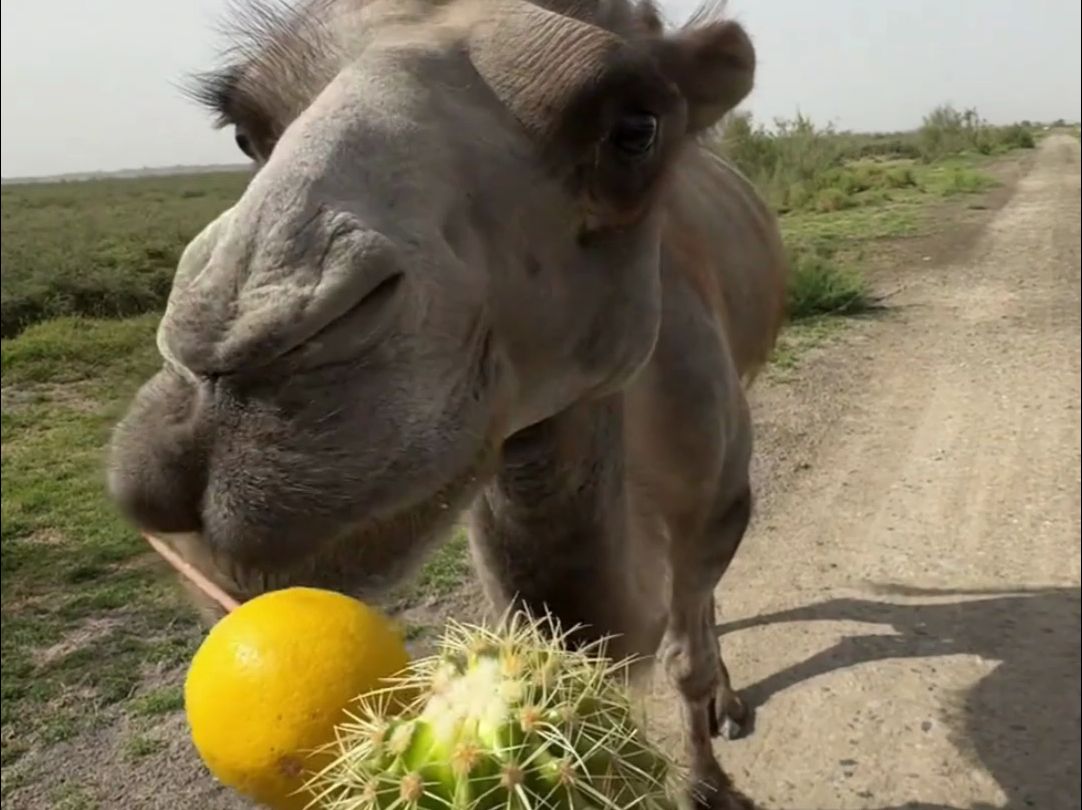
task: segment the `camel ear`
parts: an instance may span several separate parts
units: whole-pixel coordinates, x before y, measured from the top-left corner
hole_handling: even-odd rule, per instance
[[[678,87],[688,105],[688,132],[694,133],[714,125],[748,95],[753,86],[756,61],[755,49],[742,26],[728,19],[689,23],[687,27],[663,36],[656,43],[658,61],[665,76]]]

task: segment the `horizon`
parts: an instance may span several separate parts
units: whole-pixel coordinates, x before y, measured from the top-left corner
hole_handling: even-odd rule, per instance
[[[854,132],[896,132],[917,129],[923,115],[942,103],[975,110],[991,123],[1078,121],[1082,94],[1082,7],[1066,0],[1036,0],[1023,6],[1003,0],[956,0],[947,8],[933,0],[915,0],[901,7],[866,4],[866,0],[837,0],[812,5],[803,0],[729,0],[728,15],[746,26],[756,45],[759,62],[755,89],[741,108],[763,125],[804,114],[816,124]],[[2,5],[2,157],[0,175],[5,181],[181,168],[245,165],[228,131],[214,130],[208,115],[179,91],[185,77],[214,64],[222,41],[215,31],[231,0],[204,0],[152,9],[140,0],[105,0],[97,5],[68,0],[46,6],[26,0],[12,0]],[[659,4],[671,23],[680,24],[699,3],[688,0],[669,0]],[[1026,65],[1024,70],[1005,70],[1003,66]]]
[[[186,170],[181,173],[222,172],[240,172],[250,170],[252,166],[251,162],[225,160],[219,163],[181,163],[135,166],[126,166],[114,169],[89,169],[49,174],[0,176],[0,182],[7,184],[17,184],[21,182],[63,180],[78,180],[83,178],[108,177],[130,174],[137,176],[144,174],[165,174],[170,170]],[[875,135],[885,136],[914,132],[920,128],[919,122],[916,126],[901,130],[872,131],[868,130],[835,129],[836,134]],[[1061,119],[1050,121],[1031,121],[1022,118],[1022,121],[986,122],[989,126],[1001,126],[1025,122],[1035,126],[1052,126],[1061,120],[1064,126],[1077,126],[1080,122]],[[802,114],[798,110],[791,118],[779,119],[769,123],[752,117],[752,123],[757,126],[761,125],[772,131],[778,120],[792,121]],[[812,121],[818,127],[826,127],[831,124]]]
[[[0,181],[10,184],[16,184],[23,181],[39,181],[88,178],[98,176],[109,176],[145,173],[165,173],[169,170],[188,170],[183,173],[216,172],[239,172],[249,170],[252,166],[251,162],[225,160],[219,163],[179,163],[122,167],[114,169],[88,169],[50,174],[0,176]],[[913,132],[921,128],[920,123],[907,129],[874,131],[835,128],[836,134],[879,135],[886,136]],[[1001,126],[1025,122],[1033,126],[1052,126],[1061,121],[1066,126],[1076,126],[1080,122],[1063,119],[1044,121],[1022,119],[1013,121],[984,122],[991,126]],[[803,115],[799,110],[788,118],[777,118],[770,123],[757,118],[748,110],[737,108],[733,113],[748,112],[754,125],[773,130],[781,120],[791,122]],[[825,128],[833,124],[813,121],[816,127]],[[958,108],[961,112],[966,108]]]

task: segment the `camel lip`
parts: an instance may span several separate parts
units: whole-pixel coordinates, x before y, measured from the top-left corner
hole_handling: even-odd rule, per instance
[[[347,540],[376,540],[359,544],[384,554],[398,547],[386,539],[414,534],[436,538],[450,525],[448,518],[461,513],[478,490],[478,485],[494,468],[500,456],[500,443],[490,436],[481,443],[470,462],[436,491],[383,519],[348,525],[335,535],[327,537],[317,550],[311,551],[277,571],[214,553],[200,533],[187,532],[175,533],[140,529],[143,538],[183,581],[226,615],[262,592],[298,585],[329,588],[350,593],[343,580],[319,575],[320,566],[336,558],[336,545]],[[374,598],[401,577],[393,573],[395,568],[377,553],[356,570],[367,572],[366,594]],[[254,576],[262,583],[252,588],[250,579]],[[275,583],[268,588],[268,578]]]

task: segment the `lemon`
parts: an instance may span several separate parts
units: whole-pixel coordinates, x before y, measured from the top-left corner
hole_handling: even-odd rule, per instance
[[[276,810],[303,809],[314,796],[298,791],[323,762],[311,752],[335,740],[335,728],[352,700],[387,684],[385,679],[404,669],[410,661],[399,633],[388,619],[362,602],[336,592],[298,587],[265,593],[239,606],[213,627],[192,659],[184,687],[185,707],[195,747],[211,772],[224,784]]]

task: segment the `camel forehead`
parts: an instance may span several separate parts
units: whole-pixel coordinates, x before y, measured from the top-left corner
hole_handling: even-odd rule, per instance
[[[449,39],[450,32],[514,7],[520,3],[496,3],[491,0],[304,0],[294,5],[272,5],[266,0],[248,0],[226,26],[228,44],[224,66],[201,75],[191,94],[217,116],[220,126],[259,120],[280,131],[369,43],[382,36],[393,36],[416,45],[438,46]],[[653,2],[642,0],[636,4],[625,0],[520,0],[521,4],[548,9],[622,36],[655,34],[661,26]],[[540,83],[546,75],[532,77]]]
[[[220,125],[257,120],[288,120],[296,116],[339,72],[350,56],[362,48],[365,35],[380,16],[372,14],[372,3],[367,0],[305,0],[293,6],[283,4],[273,6],[258,0],[240,6],[226,28],[228,41],[224,66],[202,75],[191,93],[217,116]]]

